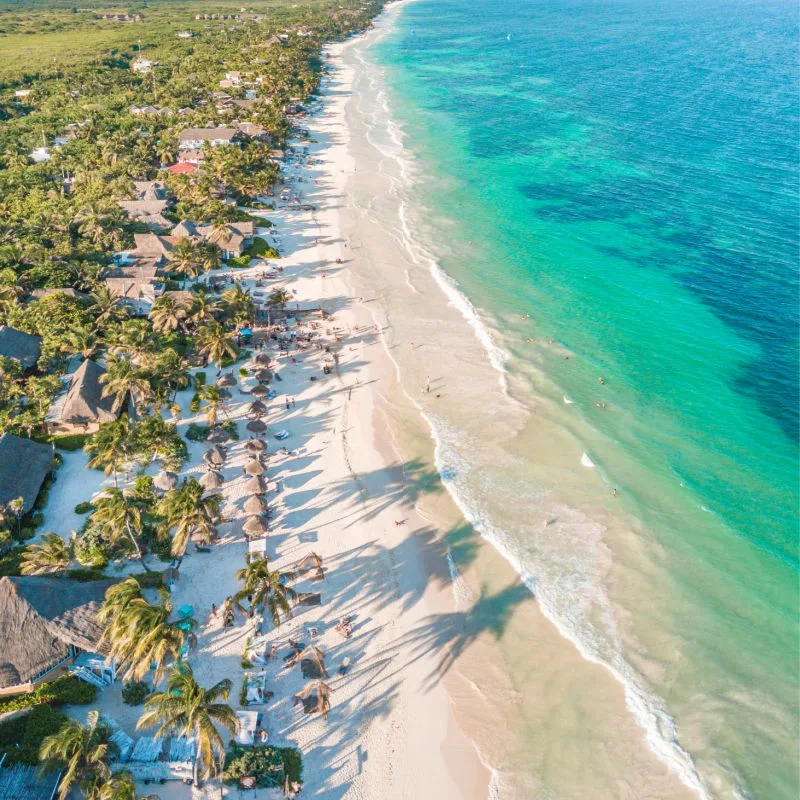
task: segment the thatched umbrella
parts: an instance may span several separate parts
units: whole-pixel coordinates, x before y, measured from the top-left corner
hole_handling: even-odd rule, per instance
[[[269,365],[271,359],[269,355],[265,353],[260,353],[256,355],[254,360],[256,364],[265,366],[265,367]]]
[[[163,470],[153,479],[153,485],[155,488],[165,492],[175,488],[178,484],[179,480],[178,475],[169,471]]]
[[[261,419],[256,419],[249,422],[246,426],[247,430],[248,430],[254,433],[261,434],[265,433],[267,430],[267,426]]]
[[[267,526],[264,520],[261,516],[250,516],[245,522],[242,529],[251,536],[255,536],[264,534],[268,532]]]
[[[317,712],[325,714],[330,710],[330,701],[331,687],[320,680],[310,681],[299,693],[294,696],[294,703],[302,702],[306,713]]]
[[[266,514],[269,507],[268,503],[261,495],[253,495],[247,499],[243,506],[244,511],[251,515],[257,515]]]
[[[273,377],[272,371],[268,369],[261,369],[256,372],[255,375],[256,380],[260,383],[267,383],[271,381]]]
[[[267,490],[267,482],[262,476],[252,476],[244,485],[245,491],[249,494],[264,494]]]
[[[248,406],[247,413],[255,417],[259,417],[264,416],[267,412],[267,406],[260,400],[256,400]]]
[[[226,456],[225,449],[218,445],[214,445],[205,453],[203,457],[206,462],[214,466],[220,466],[224,463]]]
[[[219,397],[223,399],[231,399],[232,395],[230,391],[224,387],[220,387],[219,390]]]
[[[216,471],[209,471],[202,476],[199,480],[199,483],[204,490],[211,491],[220,487],[221,487],[224,481],[220,473]]]
[[[294,663],[300,662],[303,677],[308,678],[320,678],[329,676],[325,667],[324,654],[318,647],[311,645],[294,657]]]
[[[230,437],[229,433],[223,428],[215,428],[209,435],[206,440],[213,443],[223,443],[227,441]]]
[[[262,384],[258,384],[251,389],[250,394],[255,397],[260,398],[266,397],[268,395],[269,391],[268,387]]]
[[[249,453],[257,453],[262,452],[266,450],[266,444],[263,440],[257,439],[249,439],[246,443],[245,447]]]
[[[225,373],[216,381],[216,385],[220,387],[231,387],[236,386],[236,380],[232,373]]]
[[[251,459],[244,468],[245,473],[251,476],[256,476],[263,475],[266,471],[266,469],[261,463],[258,459]]]

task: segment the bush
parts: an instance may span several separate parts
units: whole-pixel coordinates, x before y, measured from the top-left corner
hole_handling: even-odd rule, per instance
[[[243,367],[242,366],[239,370],[239,376],[242,377],[246,377],[248,376],[248,372],[247,368]]]
[[[237,257],[229,258],[226,263],[228,267],[235,268],[246,268],[250,266],[251,259],[249,255],[242,255],[241,257]]]
[[[30,519],[30,524],[35,528],[37,528],[44,523],[44,514],[41,512],[37,512],[32,515]]]
[[[163,580],[160,572],[155,571],[138,573],[132,576],[137,580],[141,588],[159,588],[163,586]]]
[[[20,710],[45,704],[51,704],[55,706],[71,704],[90,704],[96,699],[97,691],[96,687],[70,675],[63,677],[51,682],[41,684],[28,693],[9,696],[0,701],[0,713]]]
[[[75,451],[83,448],[84,445],[89,437],[85,434],[72,434],[53,437],[52,441],[57,448],[67,451]]]
[[[25,553],[25,548],[21,547],[16,547],[7,552],[0,560],[0,577],[20,575],[21,564]]]
[[[82,566],[94,568],[102,568],[107,565],[111,553],[109,544],[101,529],[91,525],[91,521],[87,519],[88,524],[86,529],[77,539],[75,543],[75,557]]]
[[[291,781],[299,781],[302,774],[302,761],[300,753],[296,748],[288,747],[260,746],[244,748],[234,742],[226,755],[223,779],[225,783],[237,783],[242,777],[255,777],[259,788],[283,786],[285,775]]]
[[[151,691],[149,684],[143,681],[132,681],[125,684],[122,689],[122,699],[125,704],[135,706],[143,704],[145,700]]]
[[[247,255],[252,258],[263,258],[276,259],[280,257],[279,252],[266,241],[262,238],[256,237],[254,241],[246,251]]]
[[[194,376],[194,387],[197,389],[206,384],[207,377],[206,372],[202,371],[198,371]]]
[[[189,405],[190,412],[195,413],[199,411],[201,403],[201,399],[199,394],[195,393],[190,402],[190,407]]]
[[[26,716],[15,719],[0,726],[0,753],[6,752],[6,763],[22,763],[36,766],[39,762],[39,750],[44,739],[59,730],[67,720],[67,716],[46,703],[35,708]]]
[[[93,510],[94,506],[90,501],[82,501],[75,506],[74,511],[77,514],[85,514]]]
[[[240,438],[237,423],[233,420],[228,420],[221,426],[228,434],[233,441],[238,441]]]
[[[77,582],[88,582],[96,580],[100,580],[106,577],[102,568],[77,568],[68,570],[66,574],[68,578]]]
[[[209,426],[192,423],[188,426],[185,434],[186,438],[192,441],[205,441],[209,435],[211,430]]]

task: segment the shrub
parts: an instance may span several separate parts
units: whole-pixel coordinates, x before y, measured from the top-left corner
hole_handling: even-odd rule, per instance
[[[251,260],[249,255],[242,255],[241,257],[237,257],[229,258],[226,263],[228,267],[235,268],[246,268],[250,266],[250,262]]]
[[[38,512],[31,515],[30,524],[35,528],[37,528],[44,523],[44,515],[42,512]]]
[[[103,579],[105,576],[102,568],[77,568],[66,571],[67,576],[68,578],[77,582],[86,582]]]
[[[69,451],[74,451],[82,449],[88,438],[87,434],[72,434],[70,435],[55,436],[52,440],[56,447],[62,450]]]
[[[149,684],[143,681],[132,681],[125,684],[122,689],[122,699],[125,704],[135,706],[143,704],[145,700],[151,691]]]
[[[207,439],[211,430],[209,426],[193,423],[191,423],[188,427],[185,434],[186,438],[192,441],[203,441]]]
[[[247,377],[248,373],[248,372],[247,368],[243,367],[239,368],[239,373],[240,377]]]
[[[198,371],[194,376],[194,387],[197,389],[202,386],[206,384],[207,377],[206,372],[202,371]]]
[[[60,729],[67,719],[66,715],[47,704],[34,708],[28,715],[13,720],[0,726],[0,753],[5,752],[6,756],[6,763],[22,763],[36,766],[39,762],[39,752],[42,742],[46,737]]]
[[[266,241],[262,238],[256,237],[245,253],[252,258],[263,258],[276,259],[280,257],[279,252]]]
[[[233,420],[228,420],[221,426],[229,435],[232,440],[237,441],[240,439],[237,423]]]
[[[7,552],[0,560],[0,577],[8,576],[19,575],[22,561],[25,553],[25,548],[21,547],[16,547]]]
[[[196,413],[200,410],[201,400],[199,394],[195,393],[190,402],[189,408],[192,413]]]
[[[258,746],[250,748],[244,748],[234,742],[226,755],[223,779],[225,783],[237,783],[241,778],[251,776],[256,778],[257,785],[261,788],[283,786],[285,775],[291,781],[299,781],[302,774],[302,762],[300,753],[297,749],[290,747]]]
[[[141,588],[158,588],[163,586],[163,580],[160,572],[150,571],[152,572],[144,572],[136,574],[132,576],[137,580]]]
[[[76,514],[84,514],[89,512],[93,510],[93,504],[89,501],[83,501],[76,505],[74,510]]]
[[[99,568],[105,567],[109,560],[110,548],[106,538],[100,529],[89,524],[86,529],[77,539],[75,543],[75,557],[81,565],[86,567]]]
[[[96,699],[97,691],[96,687],[70,675],[63,677],[51,682],[41,684],[28,693],[9,696],[0,701],[0,713],[20,710],[44,704],[51,704],[55,706],[70,704],[90,704]]]

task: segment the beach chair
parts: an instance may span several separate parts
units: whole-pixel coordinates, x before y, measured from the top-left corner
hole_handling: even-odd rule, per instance
[[[351,664],[351,660],[349,656],[344,658],[339,668],[338,673],[343,676],[346,675],[349,670]]]

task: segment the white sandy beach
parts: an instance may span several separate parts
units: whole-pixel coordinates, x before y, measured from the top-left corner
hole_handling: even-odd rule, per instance
[[[323,582],[297,581],[297,590],[322,592],[321,606],[302,610],[266,637],[269,644],[286,644],[289,639],[317,645],[325,653],[332,708],[326,718],[292,707],[292,697],[305,684],[298,667],[284,670],[281,657],[267,667],[267,689],[275,693],[272,701],[256,708],[265,714],[271,744],[295,744],[304,754],[304,796],[323,798],[486,798],[490,778],[469,741],[460,732],[439,675],[444,649],[450,636],[446,614],[431,615],[433,602],[439,610],[446,576],[432,582],[421,551],[436,535],[414,511],[415,483],[419,478],[393,452],[389,430],[375,403],[375,389],[390,395],[396,378],[365,305],[352,297],[346,278],[348,251],[338,224],[346,176],[353,170],[342,135],[348,73],[337,66],[337,91],[308,122],[313,142],[307,149],[312,166],[297,185],[316,212],[287,208],[263,214],[272,220],[280,237],[284,274],[275,284],[286,286],[301,306],[320,305],[334,318],[320,323],[327,340],[340,333],[339,367],[330,377],[322,374],[323,351],[292,352],[297,364],[282,355],[276,366],[282,380],[271,385],[279,394],[269,405],[269,499],[274,509],[267,549],[275,567],[286,571],[311,550],[323,557],[327,577]],[[233,574],[244,565],[247,543],[240,526],[244,521],[245,408],[253,399],[247,392],[253,381],[245,378],[233,389],[229,415],[239,421],[240,443],[230,443],[223,470],[224,524],[210,553],[187,552],[173,597],[175,607],[190,604],[200,625],[198,648],[188,658],[199,681],[206,686],[227,677],[233,681],[232,704],[237,709],[244,672],[241,663],[246,638],[254,634],[255,622],[238,615],[234,627],[223,630],[220,618],[210,619],[212,602],[219,606],[239,588]],[[82,522],[72,508],[112,482],[85,468],[86,456],[69,453],[48,501],[44,528],[66,536]],[[118,683],[104,692],[99,706],[132,736],[140,709],[121,705]],[[207,442],[191,442],[183,474],[201,475]],[[182,798],[198,792],[176,782],[157,787],[160,798]],[[182,409],[179,429],[199,420],[188,411],[191,389],[177,396]],[[346,642],[333,628],[343,615],[353,618],[353,635]],[[237,270],[235,278],[253,287],[255,270]],[[348,674],[340,677],[337,669],[346,656],[352,661]],[[279,444],[270,435],[282,428],[291,436]],[[202,795],[219,797],[219,786],[208,785]],[[274,454],[284,444],[292,455]],[[207,368],[209,382],[217,371]],[[164,567],[151,558],[153,569]]]

